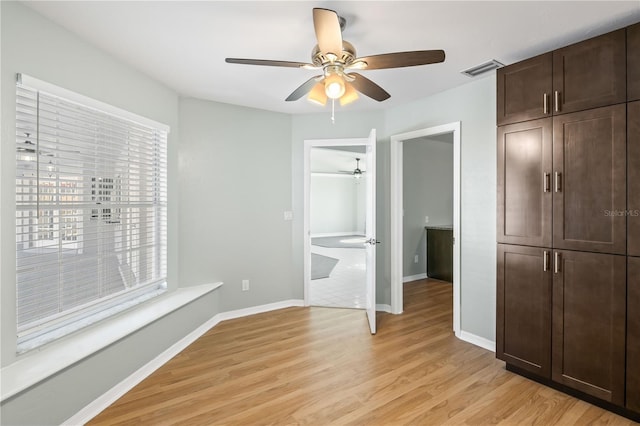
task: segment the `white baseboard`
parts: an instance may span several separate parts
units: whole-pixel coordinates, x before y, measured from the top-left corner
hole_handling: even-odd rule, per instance
[[[89,404],[63,423],[63,425],[72,425],[85,424],[95,417],[122,396],[187,347],[212,328],[223,321],[294,306],[304,306],[304,300],[293,299],[247,308],[219,313],[154,358],[131,375],[126,378]]]
[[[475,345],[483,348],[492,352],[496,352],[496,343],[492,341],[487,339],[465,331],[460,331],[457,337],[462,340]]]
[[[230,311],[224,312],[217,315],[221,321],[238,318],[271,311],[295,306],[299,307],[304,306],[304,301],[297,299],[288,300],[252,307]]]
[[[386,312],[387,313],[391,313],[391,306],[388,304],[376,304],[376,311]]]
[[[407,276],[403,277],[403,283],[405,283],[423,279],[425,279],[427,278],[427,274],[426,273],[416,274],[418,275]]]

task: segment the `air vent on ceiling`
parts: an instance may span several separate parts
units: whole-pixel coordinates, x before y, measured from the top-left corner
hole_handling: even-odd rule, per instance
[[[469,77],[475,77],[481,74],[500,68],[505,65],[494,59],[489,61],[470,68],[460,72]]]

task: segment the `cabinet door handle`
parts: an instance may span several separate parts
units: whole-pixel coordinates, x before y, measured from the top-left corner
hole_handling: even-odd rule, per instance
[[[546,250],[544,250],[543,255],[543,271],[546,272],[549,270],[549,252]]]
[[[543,173],[543,192],[550,192],[550,173]]]
[[[558,172],[555,172],[555,192],[561,192],[562,189],[561,186],[562,173]]]
[[[554,273],[557,274],[560,272],[560,253],[556,251],[554,254]]]
[[[554,94],[554,108],[555,112],[559,112],[559,91],[555,91]]]
[[[544,93],[543,96],[543,114],[547,115],[549,113],[548,108],[548,97],[549,97],[547,93]]]

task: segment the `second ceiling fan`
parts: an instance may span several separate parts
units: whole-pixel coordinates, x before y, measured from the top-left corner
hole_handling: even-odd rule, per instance
[[[338,99],[341,105],[345,105],[357,99],[359,92],[377,101],[384,101],[390,97],[389,93],[372,81],[353,70],[374,70],[416,66],[444,62],[445,54],[443,50],[427,50],[399,52],[362,57],[358,58],[352,44],[342,39],[342,31],[345,21],[333,10],[313,8],[313,18],[315,31],[318,44],[312,49],[312,63],[271,60],[231,58],[226,58],[227,63],[311,69],[321,69],[323,73],[309,79],[290,94],[285,101],[296,101],[308,93],[311,100],[324,105],[328,99]]]

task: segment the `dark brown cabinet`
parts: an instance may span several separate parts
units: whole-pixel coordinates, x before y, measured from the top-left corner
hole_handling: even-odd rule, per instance
[[[640,23],[510,65],[497,71],[497,273],[496,357],[506,362],[507,368],[636,420],[640,420]]]
[[[624,405],[625,368],[626,256],[498,244],[497,306],[498,312],[496,335],[496,356],[514,366],[606,401]]]
[[[640,23],[627,28],[627,101],[640,100]]]
[[[622,104],[609,107],[600,108],[554,117],[553,122],[553,166],[554,170],[553,183],[553,248],[593,251],[617,254],[626,254],[626,106]]]
[[[497,226],[497,242],[503,243],[622,254],[626,253],[626,107],[621,104],[548,118],[507,125],[498,127]]]
[[[497,240],[501,243],[550,247],[552,238],[551,230],[552,204],[551,182],[552,164],[552,120],[548,118],[498,127],[498,158],[497,197],[498,205]]]
[[[497,71],[497,124],[502,125],[626,102],[627,94],[626,30],[621,29],[504,67]]]
[[[572,112],[626,102],[626,29],[622,29],[571,45],[553,52],[553,94],[554,114]]]
[[[628,257],[627,322],[627,380],[626,407],[640,413],[640,258],[636,257]]]
[[[572,251],[554,251],[554,264],[552,377],[554,381],[568,386],[606,401],[621,405],[624,404],[625,370],[626,257],[622,256]]]
[[[446,227],[432,227],[426,226],[427,239],[426,243],[427,247],[427,277],[443,280],[449,282],[453,282],[453,232],[452,228]]]
[[[550,97],[552,93],[552,53],[546,53],[510,66],[497,69],[497,121],[499,125],[540,118],[550,115]]]
[[[627,229],[628,251],[628,255],[633,256],[640,256],[640,101],[628,103],[628,140],[627,138],[628,174]]]
[[[551,304],[552,274],[550,268],[550,250],[540,248],[498,244],[497,309],[502,315],[498,315],[497,324],[496,354],[498,358],[520,368],[548,379],[551,377]]]

